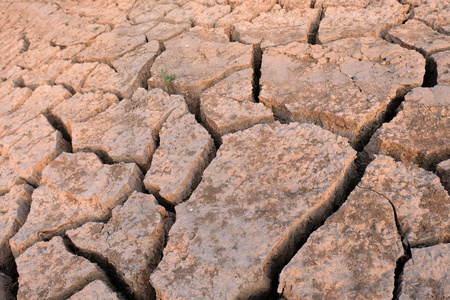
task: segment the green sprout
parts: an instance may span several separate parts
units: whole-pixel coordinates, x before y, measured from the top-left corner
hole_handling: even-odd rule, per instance
[[[167,83],[171,83],[175,78],[175,75],[170,75],[172,76],[167,76],[165,79]]]
[[[433,12],[435,12],[435,13],[440,11],[438,9],[434,9]]]
[[[93,29],[96,30],[97,30],[101,27],[98,26]]]
[[[167,76],[167,70],[161,69],[161,74],[163,78],[164,76],[165,81],[168,83],[170,83],[174,81],[175,80],[175,76],[174,74],[169,76],[168,74]]]

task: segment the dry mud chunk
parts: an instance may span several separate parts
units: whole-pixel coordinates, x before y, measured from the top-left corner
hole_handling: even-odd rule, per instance
[[[382,196],[390,201],[395,208],[400,227],[401,234],[406,237],[412,247],[423,245],[431,245],[442,242],[447,243],[450,241],[450,221],[448,217],[450,213],[450,197],[441,184],[437,176],[414,165],[395,162],[392,158],[383,156],[378,156],[368,167],[362,181],[359,185],[361,188],[372,191]]]
[[[0,272],[0,299],[8,300],[12,300],[16,299],[13,295],[12,291],[13,283],[10,277]]]
[[[397,231],[394,212],[389,202],[377,193],[356,187],[345,204],[334,214],[316,231],[309,236],[307,241],[280,274],[280,284],[277,290],[287,299],[359,299],[363,294],[365,299],[391,299],[394,288],[394,278],[397,260],[404,254],[400,236]]]
[[[173,3],[158,3],[157,1],[139,0],[134,2],[133,6],[128,16],[132,22],[136,24],[162,20],[167,13],[179,7],[179,6]]]
[[[399,112],[397,116],[389,123],[385,123],[372,137],[370,143],[366,146],[367,152],[372,154],[376,153],[391,156],[398,160],[405,162],[413,162],[428,170],[433,170],[439,162],[450,158],[450,125],[450,105],[444,105],[428,106],[431,104],[414,106],[414,103],[409,105],[406,99],[404,106],[406,108]]]
[[[450,36],[435,31],[422,22],[415,20],[410,20],[405,23],[390,30],[386,38],[408,48],[413,48],[425,55],[430,55],[440,51],[449,50],[450,48]]]
[[[8,82],[7,84],[3,84],[0,88],[0,118],[15,111],[31,96],[32,90],[28,88],[15,88],[13,82]]]
[[[71,67],[72,65],[70,61],[62,60],[58,60],[50,64],[46,64],[42,66],[36,70],[29,71],[23,75],[23,79],[24,85],[32,89],[34,89],[41,85],[48,84],[50,85],[54,83],[55,79],[62,73]]]
[[[157,41],[153,40],[145,44],[126,54],[122,57],[111,63],[115,69],[119,74],[123,74],[127,76],[133,76],[133,73],[142,72],[141,69],[150,69],[151,65],[157,56],[160,52],[160,47]]]
[[[124,76],[118,73],[112,68],[109,65],[101,63],[93,70],[87,78],[83,86],[82,91],[83,93],[92,92],[99,90],[105,92],[113,93],[122,98],[126,98],[132,94],[133,90],[133,86],[129,86],[124,81]]]
[[[185,23],[181,24],[174,24],[162,22],[150,30],[145,33],[148,40],[156,40],[160,42],[164,42],[168,40],[177,36],[183,32],[186,31],[191,28],[190,24]]]
[[[450,93],[450,86],[442,85],[438,85],[431,88],[423,88],[421,87],[415,88],[405,96],[405,101],[401,103],[401,108],[405,109],[417,107],[422,107],[445,106],[450,106],[450,97],[448,96]]]
[[[255,103],[253,96],[253,69],[246,69],[234,73],[225,79],[216,84],[202,93],[200,110],[202,119],[211,131],[213,131],[217,140],[220,140],[223,135],[246,129],[258,123],[269,123],[274,121],[272,110],[261,103]]]
[[[439,30],[439,32],[449,35],[450,33],[450,23],[449,25],[445,25],[440,27]]]
[[[153,196],[134,192],[124,204],[115,208],[112,212],[112,218],[106,223],[88,223],[77,229],[69,231],[67,234],[74,244],[83,252],[103,257],[117,269],[118,273],[122,275],[124,280],[131,288],[138,299],[147,299],[151,293],[151,287],[148,280],[150,273],[159,261],[165,240],[165,233],[168,214],[157,202]]]
[[[155,149],[155,143],[157,135],[162,124],[172,109],[185,106],[183,98],[179,96],[170,96],[160,89],[155,89],[148,92],[144,89],[138,89],[132,99],[125,99],[118,103],[114,103],[107,110],[85,122],[72,124],[72,139],[74,151],[90,150],[97,153],[102,156],[106,155],[105,159],[111,159],[115,162],[135,162],[144,169],[148,169],[151,157]]]
[[[121,300],[122,298],[116,293],[107,285],[103,281],[99,280],[95,280],[87,285],[80,291],[73,295],[67,300],[85,300],[90,299],[95,300]]]
[[[441,179],[441,181],[445,188],[450,192],[450,159],[445,161],[444,161],[437,165],[437,174]]]
[[[12,33],[7,31],[0,33],[0,37],[2,40],[2,45],[0,45],[0,50],[2,54],[0,58],[0,65],[2,66],[13,65],[13,63],[20,55],[24,48],[24,40],[20,39],[20,35],[16,33]]]
[[[89,18],[93,19],[97,19],[99,23],[105,24],[106,23],[115,25],[120,24],[127,22],[126,13],[130,10],[133,3],[132,1],[118,1],[108,0],[84,2],[83,1],[81,6],[79,0],[56,0],[55,3],[66,11],[68,11],[72,14],[81,14]]]
[[[36,69],[43,65],[51,63],[58,55],[60,51],[60,47],[54,47],[46,43],[32,43],[26,52],[24,52],[14,60],[10,63],[25,69]],[[48,26],[46,26],[46,27],[48,31]]]
[[[56,78],[55,83],[60,84],[71,90],[76,92],[80,92],[89,74],[97,67],[98,63],[83,63],[77,64],[72,65],[70,69],[67,70]]]
[[[111,62],[126,53],[141,45],[146,43],[145,31],[152,28],[147,25],[138,25],[134,26],[119,26],[113,29],[112,31],[104,33],[97,37],[91,45],[76,56],[79,61],[92,61]]]
[[[9,162],[13,167],[15,176],[21,178],[34,185],[39,183],[41,173],[45,166],[62,152],[70,149],[68,142],[63,139],[62,134],[58,131],[54,130],[43,115],[39,116],[25,123],[13,134],[0,138],[0,149],[8,158]]]
[[[389,28],[404,21],[407,17],[408,6],[403,6],[395,0],[389,0],[385,5],[377,6],[370,6],[366,8],[344,7],[340,6],[336,7],[330,7],[325,10],[325,15],[320,23],[317,38],[317,43],[327,43],[339,39],[350,37],[360,37],[364,36],[383,37]]]
[[[21,108],[21,111],[27,110],[37,115],[41,113],[44,113],[58,104],[65,99],[71,96],[70,92],[66,90],[63,86],[58,85],[54,86],[45,85],[39,87],[35,89],[33,93],[27,100]]]
[[[171,11],[164,17],[164,21],[171,23],[187,23],[195,26],[210,27],[208,28],[214,27],[215,22],[230,12],[230,6],[226,5],[217,5],[209,6],[203,5],[190,1],[181,7]]]
[[[450,292],[450,274],[448,271],[450,267],[450,244],[440,244],[435,246],[424,248],[412,249],[412,259],[407,262],[404,269],[402,277],[402,290],[399,299],[402,300],[425,299],[448,299]]]
[[[301,9],[310,8],[311,6],[311,0],[280,0],[279,3],[284,9]],[[316,3],[318,2],[317,0]]]
[[[232,27],[237,23],[244,21],[249,21],[255,17],[260,14],[268,11],[276,4],[276,0],[256,0],[254,1],[245,1],[234,6],[232,12],[226,15],[222,18],[216,22],[216,27],[223,28],[225,33],[230,36]]]
[[[8,81],[12,82],[16,85],[22,85],[23,81],[22,76],[26,71],[17,66],[13,65],[7,65],[0,68],[1,69],[0,80]],[[0,94],[2,93],[0,90]]]
[[[56,237],[48,242],[40,242],[33,246],[16,260],[19,277],[19,289],[17,299],[37,300],[44,299],[53,300],[64,299],[83,287],[90,282],[99,279],[106,279],[100,268],[82,257],[74,255],[67,251],[65,246],[61,237]]]
[[[261,14],[250,22],[244,22],[235,24],[232,34],[234,40],[248,44],[257,44],[261,43],[261,48],[277,45],[284,44],[295,41],[302,42],[307,42],[313,27],[319,22],[320,16],[319,10],[313,9],[295,9],[290,11],[282,10],[275,10]]]
[[[160,144],[154,155],[150,168],[145,178],[144,183],[148,191],[152,193],[157,192],[166,200],[175,205],[183,201],[191,192],[193,187],[198,184],[200,178],[202,173],[212,158],[215,152],[214,143],[207,131],[196,121],[194,115],[188,113],[186,108],[184,113],[178,116],[173,112],[163,125],[160,132]]]
[[[352,173],[355,154],[344,139],[310,124],[297,124],[283,125],[275,123],[271,125],[257,125],[244,131],[225,136],[223,144],[214,159],[205,171],[201,182],[188,201],[177,206],[177,220],[169,234],[169,239],[161,262],[150,278],[159,299],[236,299],[247,299],[252,295],[260,300],[270,287],[269,273],[288,256],[293,254],[294,235],[301,236],[328,213]]]
[[[53,109],[51,113],[53,117],[57,119],[59,123],[63,125],[65,130],[71,135],[72,133],[72,125],[77,122],[85,122],[90,118],[102,112],[114,103],[118,103],[118,98],[113,94],[107,93],[105,94],[99,91],[95,92],[96,93],[76,94],[70,98],[65,100]]]
[[[11,263],[12,255],[9,245],[9,239],[16,233],[26,220],[29,210],[31,199],[32,187],[26,184],[22,184],[20,185],[15,185],[7,194],[0,197],[0,225],[1,223],[0,232],[0,266],[4,268],[9,267],[9,263]],[[0,289],[0,296],[1,294],[1,287]],[[4,299],[1,296],[0,299]]]
[[[1,177],[0,184],[0,195],[2,195],[8,192],[15,182],[21,181],[18,177],[15,167],[13,160],[12,162],[10,157],[0,151],[0,179]]]
[[[221,29],[208,29],[194,28],[178,37],[165,43],[166,49],[156,60],[151,69],[151,77],[148,82],[149,87],[156,87],[164,89],[168,91],[177,91],[186,97],[191,111],[197,111],[199,106],[199,98],[202,91],[230,73],[237,70],[252,67],[253,57],[253,47],[249,45],[244,45],[237,43],[229,43],[228,38]],[[174,80],[168,80],[172,75]]]
[[[52,30],[46,30],[44,40],[49,40],[53,43],[59,46],[67,46],[79,44],[87,44],[97,36],[110,30],[110,26],[97,23],[95,19],[87,18],[80,13],[78,14],[69,14],[65,11],[59,10],[45,20],[51,24],[52,24]],[[78,4],[79,8],[82,5]]]
[[[74,65],[76,60],[76,55],[87,47],[87,45],[81,44],[78,45],[76,45],[68,46],[60,51],[56,54],[55,59],[67,60],[71,60]]]
[[[450,51],[445,51],[433,55],[432,58],[435,62],[437,67],[437,83],[439,84],[446,85],[450,85]]]
[[[450,11],[450,4],[448,1],[436,0],[428,0],[423,3],[414,9],[414,18],[423,22],[437,30],[441,29],[444,26],[450,24],[450,17],[449,19]]]
[[[112,63],[114,69],[106,64],[100,64],[88,77],[82,89],[83,92],[100,90],[114,93],[123,98],[130,98],[135,90],[139,87],[145,85],[146,81],[149,77],[150,68],[160,51],[159,43],[156,41],[152,41],[141,46],[126,54]]]
[[[352,38],[333,42],[323,46],[295,43],[268,49],[264,52],[261,71],[262,75],[260,83],[262,87],[259,100],[271,108],[282,118],[299,122],[312,122],[349,139],[353,146],[358,145],[382,120],[391,101],[413,87],[420,86],[423,80],[425,61],[419,53],[404,49],[397,45],[390,44],[378,38]]]
[[[321,7],[327,7],[344,6],[353,7],[364,8],[368,6],[370,4],[376,1],[370,0],[316,0],[315,2],[315,6],[316,8]],[[384,1],[379,1],[382,2]]]
[[[19,109],[8,115],[3,116],[0,120],[0,137],[6,136],[16,131],[25,123],[42,114],[46,114],[51,109],[65,99],[71,96],[70,92],[65,89],[61,86],[50,86],[47,85],[38,87]]]
[[[142,175],[138,168],[135,164],[125,164],[103,165],[95,154],[89,153],[78,153],[74,154],[64,153],[49,164],[44,170],[40,186],[33,192],[30,213],[25,223],[10,241],[11,250],[16,258],[26,249],[38,241],[51,237],[90,221],[100,221],[106,218],[114,207],[124,202],[133,190],[142,190]]]

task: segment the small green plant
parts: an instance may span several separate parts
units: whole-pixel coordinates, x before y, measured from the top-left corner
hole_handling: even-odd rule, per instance
[[[168,83],[170,83],[174,81],[175,80],[175,76],[174,74],[169,76],[168,74],[167,76],[167,70],[161,69],[161,74],[163,78],[164,76],[165,81]]]
[[[440,11],[438,9],[434,9],[433,12],[435,12],[435,13]]]
[[[101,27],[98,26],[93,29],[96,30],[97,30]]]

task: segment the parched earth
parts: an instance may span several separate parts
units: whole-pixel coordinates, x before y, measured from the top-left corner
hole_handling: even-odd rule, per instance
[[[150,0],[121,1],[101,0],[0,1],[0,299],[395,299],[450,299],[450,2],[446,0]]]

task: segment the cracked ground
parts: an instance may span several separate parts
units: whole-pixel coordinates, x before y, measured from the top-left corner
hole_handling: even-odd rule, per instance
[[[0,11],[0,299],[101,299],[108,300],[165,299],[450,299],[450,2],[446,0],[155,0],[116,1],[106,0],[56,0],[52,1],[1,1]]]

